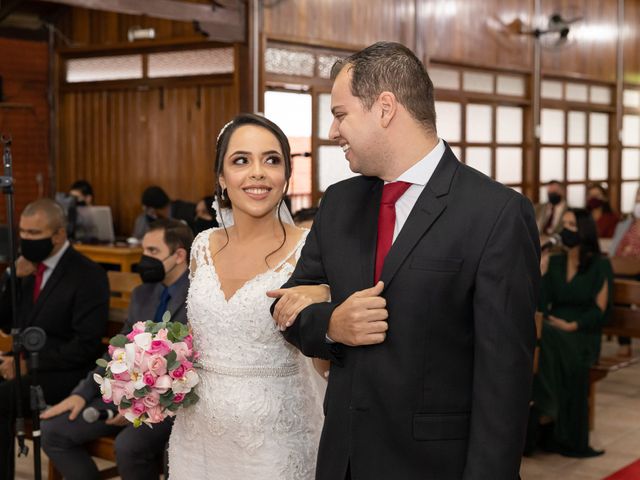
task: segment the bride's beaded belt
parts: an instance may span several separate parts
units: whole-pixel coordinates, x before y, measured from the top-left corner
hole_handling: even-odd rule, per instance
[[[294,375],[299,372],[299,364],[290,364],[292,365],[274,366],[235,366],[213,365],[203,365],[204,370],[223,375],[242,377],[285,377]]]

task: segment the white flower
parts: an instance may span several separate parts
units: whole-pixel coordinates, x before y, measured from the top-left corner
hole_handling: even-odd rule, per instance
[[[199,378],[196,372],[190,369],[183,377],[179,379],[174,379],[172,383],[172,390],[174,394],[183,393],[185,394],[190,392],[193,387],[198,384]]]
[[[94,381],[100,385],[100,391],[103,397],[111,399],[112,395],[111,383],[109,379],[103,377],[96,373],[93,377]]]
[[[141,348],[146,351],[147,350],[151,347],[152,339],[152,334],[150,333],[144,332],[146,333],[141,333],[136,335],[134,338],[134,343]]]
[[[127,356],[125,349],[118,348],[114,350],[112,356],[112,360],[109,364],[109,367],[112,373],[117,374],[123,373],[128,370],[129,366],[128,367]]]

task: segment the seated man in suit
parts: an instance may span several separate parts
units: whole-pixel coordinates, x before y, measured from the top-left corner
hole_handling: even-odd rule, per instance
[[[171,201],[166,192],[160,186],[150,186],[144,190],[141,200],[143,211],[135,220],[132,236],[140,240],[149,229],[151,223],[160,218],[171,218],[180,220],[189,225],[193,232],[193,224],[196,213],[196,205],[190,202],[179,200]]]
[[[102,436],[117,434],[115,448],[119,473],[124,480],[157,478],[160,473],[157,468],[170,434],[171,418],[152,428],[135,428],[119,414],[110,420],[90,423],[77,416],[86,407],[93,407],[100,410],[117,408],[112,404],[106,404],[102,401],[98,387],[93,378],[94,373],[104,374],[104,368],[97,367],[73,389],[71,395],[42,414],[43,447],[46,453],[66,479],[90,480],[100,478],[97,468],[83,445]],[[122,329],[123,334],[129,334],[135,322],[149,320],[160,321],[167,310],[171,313],[171,320],[186,323],[186,311],[185,302],[189,284],[188,277],[189,252],[193,236],[188,226],[176,220],[160,219],[151,225],[142,242],[144,253],[138,269],[144,283],[133,291],[126,321]],[[107,353],[104,358],[110,360]]]
[[[568,207],[566,199],[566,191],[563,185],[559,181],[553,180],[546,184],[547,196],[547,202],[538,204],[535,207],[536,222],[541,236],[549,236],[559,233],[562,229],[562,218]]]
[[[101,347],[101,339],[105,333],[108,316],[109,290],[106,272],[102,268],[73,249],[66,237],[66,218],[60,205],[49,199],[39,199],[26,206],[21,216],[19,225],[20,231],[21,254],[16,263],[17,297],[17,318],[21,327],[37,326],[43,329],[47,336],[46,344],[40,352],[38,380],[43,390],[45,403],[50,404],[59,402],[92,367]],[[0,360],[0,417],[0,480],[13,479],[14,449],[13,427],[14,419],[13,405],[15,396],[14,357],[3,355]],[[11,300],[10,289],[6,284],[0,300],[0,328],[8,333],[12,326]],[[29,417],[29,375],[22,382],[22,398],[24,415]],[[23,365],[22,372],[27,372]]]

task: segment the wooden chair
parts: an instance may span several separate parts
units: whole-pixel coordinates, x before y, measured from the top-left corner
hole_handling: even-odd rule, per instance
[[[636,277],[640,275],[640,258],[630,257],[611,257],[610,260],[615,277]]]
[[[129,304],[131,296],[131,292],[142,283],[139,275],[135,273],[115,271],[108,271],[109,288],[111,293],[110,304],[110,308],[126,310]]]
[[[609,324],[603,328],[603,334],[640,338],[640,282],[626,279],[614,279],[614,305]],[[596,383],[606,377],[609,373],[629,366],[639,361],[640,357],[600,357],[597,364],[593,365],[590,370],[589,385],[589,427],[593,430],[595,418],[595,393]]]

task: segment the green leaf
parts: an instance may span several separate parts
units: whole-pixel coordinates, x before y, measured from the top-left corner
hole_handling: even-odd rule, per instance
[[[149,386],[145,386],[144,388],[138,389],[134,391],[134,397],[137,398],[141,398],[148,394],[150,392],[150,388]]]
[[[96,364],[101,367],[103,368],[107,368],[108,364],[108,363],[104,358],[100,358],[96,360]]]
[[[133,405],[132,404],[131,400],[130,400],[125,397],[123,397],[119,405],[120,408],[125,409],[129,408]]]
[[[197,394],[192,390],[192,391],[187,394],[184,399],[182,403],[183,408],[184,407],[188,407],[198,402],[199,398]]]
[[[171,312],[167,310],[165,312],[162,317],[162,322],[164,323],[168,323],[171,319]]]
[[[123,348],[129,341],[125,335],[119,334],[113,337],[112,337],[109,343],[113,346],[121,348]]]
[[[173,412],[176,412],[181,406],[181,404],[176,403],[172,403],[166,407],[169,410]]]
[[[180,366],[180,362],[177,361],[177,356],[176,352],[172,350],[171,352],[164,357],[167,361],[167,370],[172,370]]]
[[[173,399],[174,397],[172,393],[170,396],[167,396],[161,395],[159,400],[159,404],[163,407],[165,408],[173,404]]]

